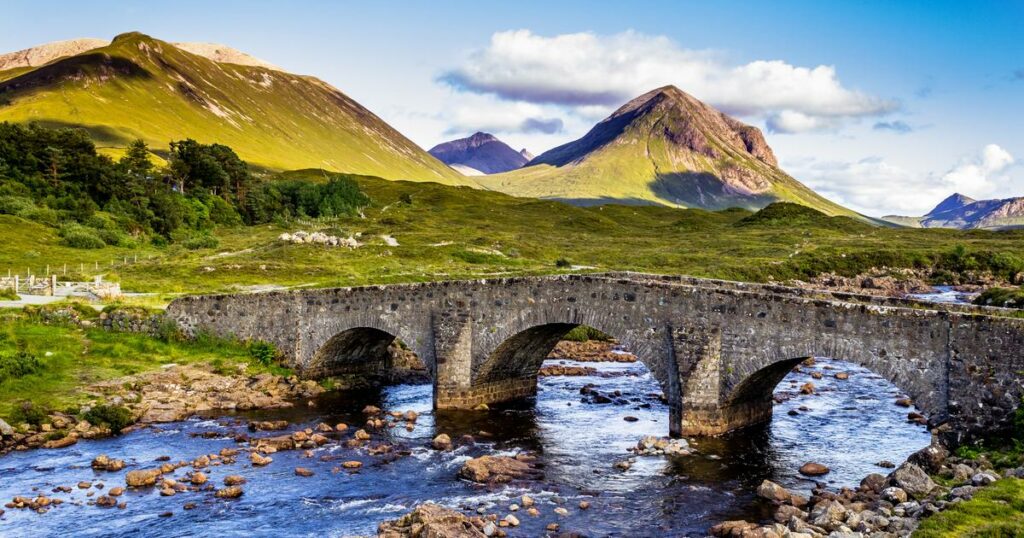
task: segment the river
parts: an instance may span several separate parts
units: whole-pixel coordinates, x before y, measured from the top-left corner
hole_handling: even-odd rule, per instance
[[[643,435],[666,435],[668,408],[657,396],[660,388],[641,363],[577,363],[597,368],[599,376],[541,378],[537,402],[477,413],[432,413],[430,385],[401,385],[368,392],[328,393],[312,408],[301,406],[290,410],[199,418],[101,440],[83,441],[67,449],[18,452],[0,457],[0,499],[48,493],[57,486],[73,486],[72,493],[51,493],[67,502],[43,514],[9,508],[0,521],[0,536],[74,535],[79,536],[348,536],[373,534],[379,521],[394,518],[427,500],[469,511],[482,507],[503,516],[524,492],[537,499],[540,517],[518,513],[522,526],[508,529],[511,536],[542,536],[547,522],[590,536],[665,536],[704,535],[709,526],[722,520],[767,515],[752,493],[765,477],[807,492],[813,483],[796,472],[805,461],[821,462],[833,470],[822,479],[833,487],[854,486],[869,472],[888,472],[875,465],[881,460],[899,462],[930,441],[924,427],[907,423],[907,409],[893,405],[900,392],[877,375],[853,365],[820,359],[815,367],[792,373],[777,387],[777,395],[790,398],[776,406],[772,424],[723,437],[693,442],[701,454],[684,458],[640,457],[628,472],[612,468]],[[231,437],[246,430],[248,420],[285,418],[296,429],[340,422],[359,425],[366,421],[360,410],[369,403],[389,410],[414,410],[422,414],[411,433],[400,426],[380,435],[381,440],[407,448],[410,454],[396,459],[379,457],[334,442],[316,450],[313,459],[299,451],[277,452],[268,468],[254,468],[242,457],[237,464],[209,468],[210,482],[219,485],[228,473],[246,476],[245,496],[236,500],[215,499],[210,492],[187,492],[164,498],[153,488],[126,492],[124,510],[87,506],[87,491],[74,487],[81,481],[105,482],[106,488],[123,485],[123,473],[94,472],[88,464],[98,453],[125,459],[131,468],[153,467],[158,456],[186,461],[236,445]],[[512,454],[525,450],[538,452],[543,478],[489,488],[457,479],[457,471],[466,459],[485,454]],[[439,431],[456,439],[465,434],[475,435],[477,443],[441,453],[426,446]],[[590,382],[606,393],[621,391],[623,404],[582,403],[579,389]],[[813,369],[822,372],[815,395],[801,395],[797,390]],[[359,472],[331,471],[347,459],[365,463]],[[314,470],[312,478],[294,475],[297,465]],[[569,509],[569,516],[559,517],[551,510],[560,505]],[[833,378],[838,370],[851,373],[846,382]],[[580,499],[591,502],[590,510],[578,509]],[[187,501],[198,504],[194,510],[181,509]]]

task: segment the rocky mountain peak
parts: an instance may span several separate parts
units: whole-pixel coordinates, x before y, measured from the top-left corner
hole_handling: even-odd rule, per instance
[[[451,166],[459,166],[464,168],[455,168],[461,171],[466,167],[487,174],[504,172],[520,168],[529,160],[521,154],[491,134],[482,132],[478,132],[466,138],[454,140],[440,144],[430,149],[429,153],[443,162]]]
[[[955,193],[948,197],[941,202],[931,211],[927,214],[928,216],[941,214],[946,212],[958,210],[976,202],[976,200],[959,193]]]

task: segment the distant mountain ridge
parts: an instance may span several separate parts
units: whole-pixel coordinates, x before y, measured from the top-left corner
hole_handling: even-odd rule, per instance
[[[450,141],[436,145],[427,152],[443,162],[452,166],[457,165],[487,174],[491,174],[510,171],[520,168],[530,160],[524,153],[529,154],[525,149],[518,152],[491,134],[478,131],[469,137]]]
[[[200,54],[134,31],[115,37],[108,45],[88,49],[95,41],[60,47],[36,47],[36,52],[18,55],[23,66],[0,71],[0,121],[37,122],[48,126],[85,128],[104,151],[114,154],[134,139],[143,138],[155,152],[165,151],[169,141],[187,138],[229,145],[245,160],[257,166],[274,170],[315,168],[394,179],[441,182],[452,185],[477,185],[430,155],[370,111],[334,87],[318,79],[272,69],[263,61],[221,45],[182,45]]]
[[[958,193],[955,193],[941,202],[927,214],[921,217],[909,217],[892,215],[883,217],[884,220],[908,226],[930,228],[983,229],[994,229],[1024,226],[1024,197],[986,200],[976,200]]]
[[[612,202],[623,203],[651,203],[710,209],[719,209],[736,206],[757,209],[777,201],[788,201],[802,204],[830,215],[858,215],[820,196],[781,170],[761,131],[726,115],[673,86],[666,86],[644,94],[625,104],[579,139],[540,154],[519,170],[478,179],[484,186],[514,195],[558,199],[586,205]]]

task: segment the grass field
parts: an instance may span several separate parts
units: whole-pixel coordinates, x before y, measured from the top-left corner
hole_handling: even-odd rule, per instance
[[[1024,263],[1024,230],[1003,232],[881,228],[843,217],[829,217],[795,206],[773,206],[757,214],[740,208],[714,212],[653,206],[610,205],[582,208],[550,201],[516,198],[498,193],[426,183],[395,182],[360,176],[357,181],[373,201],[361,216],[314,222],[296,221],[258,226],[217,229],[218,247],[188,250],[181,246],[81,250],[62,246],[55,230],[11,216],[0,216],[0,240],[9,248],[0,249],[0,274],[30,270],[41,275],[48,263],[52,272],[66,264],[74,271],[84,265],[86,278],[98,273],[122,282],[124,290],[159,294],[141,300],[150,305],[162,303],[179,293],[230,291],[259,286],[333,286],[583,271],[630,270],[753,281],[800,279],[830,271],[851,275],[877,266],[928,267],[955,254],[964,269],[979,265],[978,260],[1005,259],[1008,267]],[[279,242],[279,234],[319,230],[341,236],[360,233],[363,246],[353,249]],[[299,171],[287,175],[322,180],[320,171]],[[400,245],[390,247],[381,236],[393,236]]]
[[[1005,538],[1024,536],[1024,480],[1010,478],[999,481],[979,491],[971,500],[959,503],[944,511],[925,519],[914,534],[914,538],[950,538],[954,537]]]
[[[164,340],[137,334],[111,332],[100,329],[84,329],[68,325],[44,324],[28,318],[18,310],[0,310],[0,417],[10,420],[22,402],[30,402],[37,408],[77,413],[77,409],[92,398],[83,389],[98,382],[156,369],[168,364],[211,364],[227,368],[239,364],[247,364],[251,372],[266,370],[252,360],[246,347],[240,343],[210,338],[187,341]],[[4,365],[19,349],[39,361],[34,371],[24,375],[4,376]]]

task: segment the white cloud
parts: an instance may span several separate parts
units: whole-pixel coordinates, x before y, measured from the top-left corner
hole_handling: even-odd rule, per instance
[[[1021,196],[1024,192],[1015,190],[1021,187],[1007,173],[1014,162],[1013,156],[996,144],[988,144],[976,155],[963,159],[945,173],[917,174],[876,157],[852,162],[838,161],[820,161],[814,158],[800,159],[784,162],[783,167],[791,174],[819,193],[839,203],[866,214],[877,216],[895,214],[916,216],[925,214],[941,201],[956,191],[974,198]]]
[[[944,175],[941,180],[956,190],[966,193],[976,193],[975,196],[985,196],[996,190],[997,186],[995,179],[1000,178],[999,174],[1015,162],[1011,154],[996,144],[989,144],[984,147],[980,155],[964,160]]]
[[[895,102],[844,87],[832,66],[800,67],[776,60],[733,65],[714,51],[684,49],[665,36],[650,36],[631,31],[603,37],[589,32],[549,36],[536,35],[527,29],[494,33],[487,47],[470,52],[459,67],[445,73],[440,79],[459,90],[493,95],[507,100],[568,107],[590,116],[603,109],[602,115],[633,97],[660,86],[673,84],[730,114],[765,119],[770,129],[782,132],[800,132],[835,128],[850,118],[884,115],[898,107]]]
[[[494,133],[530,133],[553,134],[561,132],[564,126],[563,120],[558,115],[562,112],[552,107],[521,101],[506,101],[487,95],[467,95],[450,101],[440,115],[449,123],[445,134],[466,134],[478,131]]]

